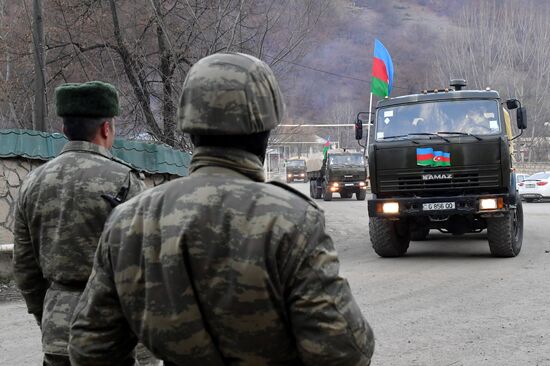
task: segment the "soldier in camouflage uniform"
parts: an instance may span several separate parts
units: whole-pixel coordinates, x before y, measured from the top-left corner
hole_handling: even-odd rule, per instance
[[[191,135],[195,148],[190,168],[190,175],[147,191],[115,209],[101,237],[92,275],[75,313],[72,323],[69,351],[73,366],[132,364],[130,352],[138,339],[168,365],[369,365],[374,346],[373,334],[354,300],[347,282],[338,275],[339,263],[332,241],[325,231],[323,211],[309,198],[281,183],[265,183],[262,166],[270,130],[279,125],[285,107],[278,86],[270,68],[257,58],[241,54],[215,54],[199,61],[190,70],[184,84],[178,115],[180,128]]]
[[[16,205],[14,230],[15,242],[13,259],[15,280],[25,299],[29,313],[34,315],[41,329],[45,365],[70,365],[67,348],[72,314],[91,272],[94,255],[105,222],[112,209],[113,202],[126,196],[131,197],[143,191],[145,187],[138,173],[125,163],[115,160],[109,151],[113,143],[115,134],[114,118],[119,112],[117,92],[112,85],[100,82],[89,82],[82,84],[65,84],[56,89],[56,104],[58,116],[63,117],[63,129],[69,140],[58,157],[32,171],[26,178],[21,188]]]

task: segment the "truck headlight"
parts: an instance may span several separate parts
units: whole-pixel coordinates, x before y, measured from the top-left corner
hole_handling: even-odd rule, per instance
[[[338,182],[334,182],[332,185],[332,186],[337,188],[338,186],[339,188],[339,183]]]
[[[305,175],[306,174],[302,173],[301,172],[300,177],[305,177]]]
[[[292,174],[288,174],[288,177],[291,178],[292,176]]]
[[[480,199],[480,204],[479,202],[480,210],[493,210],[497,208],[497,200],[494,198],[486,198],[484,199]]]
[[[399,203],[397,202],[384,202],[382,206],[382,212],[386,214],[395,214],[399,212]]]
[[[503,200],[502,198],[484,198],[479,200],[479,206],[480,210],[492,210],[499,209],[504,207]]]
[[[360,181],[359,184],[360,187],[362,187],[366,186],[366,182],[362,181]]]

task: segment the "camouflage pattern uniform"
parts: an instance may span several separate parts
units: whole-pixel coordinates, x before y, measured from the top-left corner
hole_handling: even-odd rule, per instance
[[[204,146],[195,149],[190,169],[190,176],[156,187],[116,208],[107,222],[101,238],[90,280],[77,307],[72,323],[69,350],[73,366],[132,364],[130,353],[138,339],[167,365],[369,365],[374,346],[373,334],[353,298],[347,281],[339,276],[339,261],[332,241],[325,231],[323,211],[309,198],[281,183],[265,183],[260,157],[243,150]],[[260,60],[240,54],[211,55],[193,66],[186,80],[179,113],[184,133],[238,134],[250,131],[259,132],[273,128],[280,121],[283,106],[278,87],[270,69]]]
[[[99,237],[112,207],[101,195],[106,194],[116,195],[122,187],[129,187],[128,197],[134,196],[145,189],[144,183],[130,167],[115,160],[109,151],[103,147],[86,141],[70,141],[65,146],[59,156],[34,170],[26,178],[19,193],[15,214],[14,276],[27,304],[29,313],[33,314],[41,325],[43,352],[48,355],[64,356],[68,363],[67,349],[71,316],[90,274]]]

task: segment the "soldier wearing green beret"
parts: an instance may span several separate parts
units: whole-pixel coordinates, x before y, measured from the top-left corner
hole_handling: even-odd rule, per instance
[[[25,299],[29,313],[33,314],[41,328],[44,365],[70,365],[67,348],[69,335],[69,325],[74,309],[90,275],[95,251],[104,224],[118,195],[119,199],[134,196],[144,190],[145,186],[138,173],[129,166],[115,160],[110,152],[115,136],[114,117],[120,113],[117,91],[112,85],[97,81],[80,84],[63,84],[55,90],[57,114],[63,119],[63,130],[69,141],[64,147],[59,156],[29,173],[22,185],[16,205],[14,230],[15,242],[13,259],[15,280]]]
[[[324,229],[324,213],[312,200],[284,184],[264,181],[263,164],[270,130],[280,124],[284,109],[281,93],[271,69],[259,59],[243,54],[216,54],[198,61],[187,74],[179,109],[179,128],[190,135],[195,146],[189,176],[154,188],[117,207],[105,225],[94,264],[94,273],[76,309],[71,328],[69,352],[74,366],[132,364],[130,353],[138,339],[167,365],[368,365],[375,347],[373,334],[354,299],[347,281],[339,276],[339,261],[332,241]]]

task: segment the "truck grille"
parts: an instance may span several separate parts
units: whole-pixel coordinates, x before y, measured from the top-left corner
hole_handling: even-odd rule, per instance
[[[460,168],[460,167],[432,169],[412,169],[400,171],[396,173],[392,171],[383,172],[380,176],[379,181],[380,192],[409,192],[421,195],[422,191],[440,191],[497,188],[500,186],[501,174],[499,168],[494,166],[478,166],[474,168]],[[428,173],[450,173],[453,175],[452,179],[440,180],[423,180],[422,175]]]
[[[347,174],[342,177],[342,181],[345,182],[352,182],[360,180],[365,180],[365,178],[360,175],[356,174]]]

